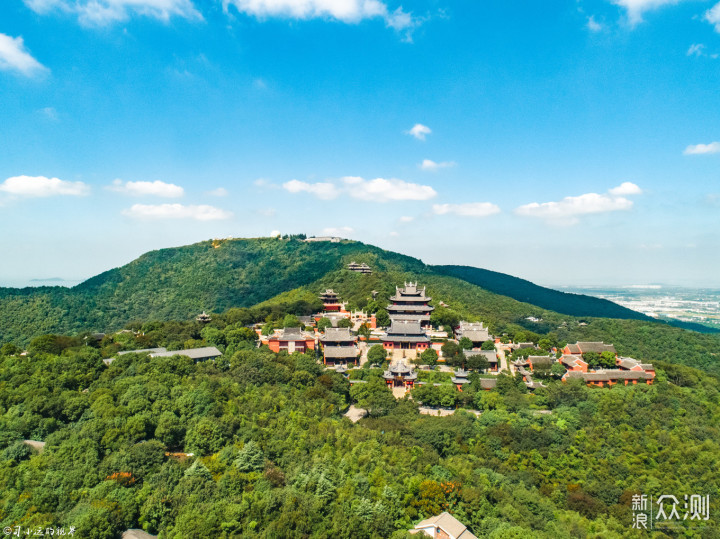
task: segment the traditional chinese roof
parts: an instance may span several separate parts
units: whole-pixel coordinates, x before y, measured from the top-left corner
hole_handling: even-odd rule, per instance
[[[487,329],[482,322],[478,323],[461,322],[458,334],[461,337],[466,337],[473,342],[482,342],[490,339],[491,338]]]
[[[519,343],[516,343],[512,346],[516,349],[533,348],[535,348],[535,344],[531,342],[523,342]]]
[[[326,291],[320,294],[319,298],[325,302],[334,301],[338,301],[339,297],[337,293],[336,293],[331,289],[326,289]]]
[[[600,353],[608,351],[614,354],[617,352],[612,344],[606,344],[603,342],[578,342],[575,344],[569,344],[567,345],[572,354],[582,354],[590,352]]]
[[[357,341],[356,337],[352,335],[349,328],[342,328],[330,327],[325,330],[325,334],[320,338],[321,342],[325,343],[326,342],[330,343],[335,342],[346,342],[353,343]]]
[[[468,350],[464,352],[466,357],[470,357],[478,355],[482,355],[486,358],[489,363],[498,362],[497,354],[495,350]]]
[[[480,381],[480,385],[482,389],[492,389],[496,387],[497,383],[497,379],[495,378],[480,378],[479,381]]]
[[[422,313],[434,310],[434,308],[428,305],[401,304],[396,305],[388,305],[386,310],[390,313],[392,311],[407,312],[418,312]]]
[[[387,332],[386,336],[382,337],[382,340],[388,342],[430,342],[430,340],[425,333],[418,322],[392,320],[391,325]]]
[[[315,338],[310,334],[302,331],[298,326],[294,328],[286,328],[279,330],[277,330],[275,334],[271,336],[268,340],[273,341],[302,341],[311,340]]]
[[[156,347],[158,348],[137,349],[139,350],[123,351],[117,352],[117,355],[122,355],[132,353],[149,353],[153,354],[157,353],[166,352],[166,348],[162,347]]]
[[[469,373],[469,372],[462,369],[458,369],[455,373],[455,377],[452,377],[452,382],[456,384],[465,384],[470,383],[467,377]]]
[[[418,288],[417,283],[405,283],[405,288],[396,287],[396,294],[389,299],[392,301],[420,301],[427,302],[432,301],[430,297],[425,296],[425,287],[421,288]]]
[[[211,318],[204,310],[201,314],[196,317],[196,321],[204,323],[212,321],[211,320]]]
[[[575,355],[563,355],[560,359],[561,363],[567,367],[572,368],[578,366],[583,366],[588,364],[584,361],[581,356]]]
[[[407,380],[413,380],[417,378],[417,374],[411,366],[401,361],[395,361],[390,363],[388,370],[384,371],[383,378],[387,379],[391,379],[397,377],[401,377]]]
[[[641,371],[631,371],[616,369],[608,369],[606,370],[600,370],[593,372],[568,372],[566,375],[567,378],[580,378],[586,381],[608,381],[624,379],[625,380],[648,380],[653,378],[652,374]]]
[[[325,346],[323,351],[325,359],[355,359],[359,354],[359,349],[355,346]]]
[[[638,367],[642,368],[638,361],[632,358],[624,357],[620,357],[617,365],[622,369],[630,370],[634,368]]]
[[[555,358],[551,356],[528,356],[527,361],[533,365],[538,364],[548,364],[550,365],[555,362]]]
[[[215,347],[202,347],[200,348],[171,351],[165,351],[153,353],[150,354],[151,357],[169,357],[177,355],[188,357],[192,359],[208,359],[221,356],[223,354]]]
[[[434,516],[418,523],[411,532],[424,530],[432,528],[441,530],[451,539],[477,539],[477,537],[469,531],[465,525],[447,512],[444,512],[439,515]],[[441,537],[441,535],[434,532],[430,535],[433,537]]]

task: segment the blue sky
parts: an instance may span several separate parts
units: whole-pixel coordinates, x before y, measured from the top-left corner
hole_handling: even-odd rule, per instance
[[[550,2],[421,0],[401,3],[390,0],[6,0],[0,4],[0,231],[0,285],[17,285],[52,276],[76,281],[125,263],[148,250],[219,237],[267,236],[273,232],[342,235],[422,258],[429,263],[468,264],[513,274],[547,285],[672,284],[720,287],[720,5],[712,1],[616,0]]]

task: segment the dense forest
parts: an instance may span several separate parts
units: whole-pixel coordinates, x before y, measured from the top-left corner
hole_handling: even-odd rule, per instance
[[[478,286],[496,295],[521,300],[506,305],[517,316],[532,310],[531,304],[543,309],[577,317],[644,318],[641,314],[626,309],[606,300],[552,291],[504,274],[475,269],[427,266],[419,260],[358,242],[304,242],[298,239],[259,238],[207,241],[192,245],[149,252],[126,265],[103,273],[70,289],[58,286],[17,289],[0,288],[0,342],[14,341],[26,344],[34,336],[50,333],[105,332],[120,329],[130,320],[185,320],[202,311],[222,312],[233,307],[249,307],[300,287],[310,287],[317,293],[320,280],[328,280],[329,274],[335,274],[353,260],[370,264],[376,273],[399,272],[414,280],[425,281],[429,275],[442,278],[461,277],[469,288]],[[403,283],[384,281],[385,288]]]
[[[547,388],[532,393],[509,377],[502,377],[494,391],[482,391],[474,382],[460,394],[450,383],[440,390],[455,395],[455,405],[480,410],[479,416],[461,410],[446,418],[418,414],[418,401],[430,398],[422,387],[413,392],[414,399],[394,400],[374,369],[360,369],[367,383],[350,386],[345,378],[318,365],[314,354],[276,354],[254,345],[252,335],[241,330],[247,317],[282,315],[267,307],[256,310],[233,309],[204,328],[193,322],[149,322],[97,342],[69,336],[45,336],[32,340],[26,356],[7,343],[0,351],[0,526],[76,526],[76,537],[109,538],[132,526],[169,538],[221,537],[402,537],[419,520],[448,509],[478,536],[496,538],[645,537],[632,528],[632,495],[709,495],[714,507],[708,521],[679,521],[676,528],[654,536],[719,537],[720,527],[715,510],[720,491],[717,457],[720,452],[720,394],[716,377],[688,367],[658,362],[655,385],[601,389],[547,379]],[[106,367],[101,359],[106,353],[139,345],[172,347],[181,341],[190,346],[216,343],[226,353],[214,362],[196,363],[180,356],[151,358],[144,354],[125,354]],[[371,415],[354,424],[342,415],[351,402],[367,408]],[[46,442],[40,453],[22,442],[27,439]]]

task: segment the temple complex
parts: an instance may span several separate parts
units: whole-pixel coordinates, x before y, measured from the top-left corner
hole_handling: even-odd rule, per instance
[[[387,311],[392,321],[405,321],[418,323],[423,327],[430,327],[430,316],[435,307],[428,306],[432,298],[425,296],[425,287],[421,288],[417,288],[417,283],[406,283],[404,288],[396,287],[396,292],[394,296],[390,297],[392,304],[387,306]]]
[[[388,351],[401,350],[410,350],[420,354],[430,346],[431,341],[422,328],[419,322],[404,321],[400,321],[393,319],[390,327],[382,338],[383,347]]]
[[[324,335],[320,339],[323,346],[323,358],[326,365],[344,364],[350,362],[357,364],[357,359],[359,355],[359,350],[357,344],[357,337],[352,335],[349,328],[327,328]]]

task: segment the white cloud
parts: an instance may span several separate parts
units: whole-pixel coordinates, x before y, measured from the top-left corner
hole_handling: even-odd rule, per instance
[[[703,44],[692,44],[689,48],[687,52],[687,56],[702,56],[704,53],[705,45]]]
[[[371,180],[366,180],[356,177],[347,177],[342,179],[347,187],[350,196],[363,200],[379,202],[410,200],[418,201],[427,200],[436,196],[436,191],[430,186],[406,182],[398,179],[388,179],[378,178]]]
[[[313,194],[319,198],[325,200],[336,198],[340,192],[334,184],[327,182],[320,182],[312,184],[294,179],[283,184],[282,187],[286,190],[292,193],[307,192]]]
[[[456,166],[456,163],[451,161],[447,162],[435,162],[425,158],[419,166],[423,170],[430,171],[434,172],[440,169],[445,168],[450,168]]]
[[[52,107],[45,107],[37,111],[47,119],[54,122],[58,121],[59,119],[56,109]]]
[[[324,200],[334,199],[341,195],[347,195],[353,198],[374,202],[405,201],[416,201],[427,200],[437,195],[436,191],[430,186],[406,182],[398,179],[392,179],[376,178],[372,180],[366,180],[360,177],[347,176],[342,178],[339,183],[324,182],[310,183],[293,179],[281,185],[288,192],[295,194],[305,192]]]
[[[692,155],[711,154],[720,153],[720,142],[715,141],[708,144],[703,144],[691,145],[687,146],[683,153],[686,155]]]
[[[433,205],[433,212],[438,215],[454,214],[455,215],[467,217],[485,217],[499,213],[501,210],[497,205],[487,202],[476,202],[472,203],[452,204],[437,204]]]
[[[388,27],[398,30],[409,29],[418,24],[411,14],[404,12],[401,7],[390,13],[386,4],[378,0],[223,0],[223,4],[226,11],[231,4],[241,13],[261,18],[274,17],[297,19],[308,19],[319,18],[332,19],[346,23],[357,23],[364,19],[377,18],[382,18]]]
[[[354,229],[347,226],[341,227],[327,227],[322,230],[320,236],[338,236],[342,237],[353,233]]]
[[[14,38],[8,35],[0,33],[0,70],[17,71],[26,76],[32,76],[44,73],[49,70],[38,62],[27,50],[24,45],[23,38],[19,37]]]
[[[279,237],[282,235],[280,231],[278,230],[274,230],[270,233],[270,237],[272,238]]]
[[[206,192],[207,195],[211,196],[224,197],[228,195],[229,194],[228,190],[222,187],[220,187]]]
[[[716,31],[720,33],[720,2],[705,12],[705,20],[714,25]]]
[[[113,191],[119,192],[134,196],[156,196],[168,198],[176,198],[184,196],[184,189],[177,185],[171,183],[167,183],[157,180],[152,182],[144,181],[130,181],[124,182],[117,178],[109,189]]]
[[[24,0],[26,5],[36,13],[45,14],[55,10],[76,14],[82,24],[93,26],[100,26],[126,20],[133,14],[146,16],[166,21],[175,16],[191,19],[202,20],[202,16],[195,8],[191,0]]]
[[[568,196],[560,201],[554,202],[539,203],[535,202],[523,205],[515,209],[516,214],[524,216],[543,218],[551,222],[566,224],[574,224],[578,222],[578,217],[583,215],[628,210],[633,207],[633,202],[622,195],[635,195],[643,192],[637,185],[630,182],[625,182],[622,184],[609,190],[607,194],[589,193],[577,196]]]
[[[200,221],[220,220],[232,218],[233,213],[208,205],[190,205],[186,206],[178,203],[172,204],[167,203],[156,205],[135,204],[130,208],[122,211],[123,215],[134,218],[145,219],[192,219]]]
[[[595,20],[593,16],[589,16],[587,20],[587,22],[586,26],[590,32],[599,32],[603,30],[603,25],[596,21]]]
[[[611,195],[615,196],[619,196],[636,195],[642,194],[642,189],[634,183],[630,182],[623,182],[622,184],[616,187],[612,188],[608,191]]]
[[[413,127],[404,133],[412,136],[419,140],[425,140],[426,136],[427,135],[432,133],[432,130],[427,126],[417,123]]]
[[[398,219],[402,222],[406,222],[404,223],[411,222],[414,220],[414,217],[408,216],[402,216]]]
[[[55,178],[49,178],[41,176],[34,177],[24,176],[9,177],[0,186],[0,191],[12,195],[28,197],[46,197],[59,195],[80,196],[88,194],[90,190],[89,186],[84,183],[79,181],[75,182],[66,181]]]
[[[668,5],[676,4],[684,0],[612,0],[613,4],[620,6],[626,9],[629,22],[633,25],[637,24],[643,21],[642,17],[644,12],[659,8]]]

